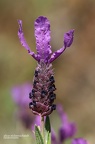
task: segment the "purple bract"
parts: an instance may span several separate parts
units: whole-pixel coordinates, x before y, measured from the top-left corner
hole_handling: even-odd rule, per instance
[[[67,47],[70,47],[73,41],[74,30],[70,30],[70,31],[64,34],[64,43],[63,47],[56,51],[57,52],[52,53],[51,47],[50,44],[50,38],[51,40],[50,33],[50,25],[49,20],[45,17],[41,16],[37,18],[35,22],[35,30],[36,46],[37,54],[35,54],[32,50],[31,52],[30,48],[27,43],[24,37],[23,31],[22,28],[22,21],[20,20],[18,20],[19,27],[18,36],[23,47],[25,47],[25,48],[32,57],[39,62],[41,61],[39,60],[44,60],[45,63],[50,63],[52,62],[62,54]]]

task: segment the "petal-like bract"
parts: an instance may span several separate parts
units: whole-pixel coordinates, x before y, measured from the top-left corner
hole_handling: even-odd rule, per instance
[[[20,41],[22,45],[34,59],[38,61],[39,59],[37,55],[35,53],[30,50],[30,48],[27,43],[24,37],[23,31],[22,28],[22,21],[20,20],[18,20],[19,27],[18,36]]]
[[[25,48],[32,57],[39,62],[43,60],[45,64],[46,63],[51,63],[63,53],[67,47],[70,47],[73,41],[74,31],[75,30],[70,30],[70,31],[64,34],[64,43],[63,47],[53,53],[52,54],[50,43],[50,38],[51,40],[50,33],[50,24],[49,20],[45,17],[43,16],[38,17],[35,21],[35,30],[36,46],[37,54],[36,54],[32,51],[31,50],[26,41],[24,37],[24,36],[22,28],[22,21],[20,20],[18,20],[19,27],[18,36],[23,47],[25,47]]]
[[[41,16],[37,18],[35,22],[35,30],[36,44],[37,53],[40,58],[41,59],[42,59],[46,62],[47,62],[49,58],[52,51],[51,52],[50,39],[50,24],[47,18],[42,16]]]
[[[74,34],[74,30],[70,30],[70,31],[64,34],[64,45],[65,49],[66,47],[70,47],[73,41]]]
[[[64,52],[66,48],[71,46],[72,42],[73,42],[74,30],[70,30],[70,31],[64,34],[64,46],[52,54],[50,59],[49,62],[51,63],[52,62],[57,58]]]

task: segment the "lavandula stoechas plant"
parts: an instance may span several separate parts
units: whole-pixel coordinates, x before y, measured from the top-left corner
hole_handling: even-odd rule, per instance
[[[54,73],[52,67],[52,62],[62,54],[68,46],[69,48],[73,41],[74,30],[70,30],[69,32],[65,33],[64,38],[64,44],[62,48],[53,53],[52,52],[50,44],[50,24],[47,18],[42,16],[41,16],[37,18],[35,22],[35,30],[36,46],[37,54],[31,51],[28,45],[25,40],[22,28],[22,21],[20,20],[18,20],[19,28],[18,35],[21,43],[32,57],[37,61],[37,65],[34,76],[33,83],[33,88],[29,95],[31,101],[29,105],[30,108],[34,114],[41,115],[42,117],[48,115],[52,113],[52,111],[56,109],[56,105],[54,104],[53,104],[55,97],[56,99],[56,94],[53,92],[56,90],[54,77]]]
[[[36,66],[33,82],[33,86],[32,90],[29,94],[29,99],[30,97],[31,101],[29,104],[29,106],[33,113],[37,115],[40,115],[41,117],[42,132],[43,134],[44,124],[44,116],[47,116],[51,114],[53,110],[57,109],[55,104],[53,104],[56,97],[56,95],[54,91],[56,90],[54,76],[54,74],[52,66],[52,62],[56,59],[64,52],[67,47],[70,47],[73,41],[74,30],[70,30],[70,31],[64,34],[64,44],[62,48],[53,53],[52,52],[50,44],[50,24],[47,18],[42,16],[41,16],[37,18],[35,22],[35,30],[36,46],[37,54],[30,50],[30,48],[25,40],[22,28],[22,21],[20,20],[18,20],[19,27],[18,36],[22,45],[28,52],[37,62],[37,68]],[[39,131],[38,128],[35,127],[35,131],[37,140],[38,140],[38,134],[41,140],[42,139]],[[49,123],[48,116],[46,119],[46,123],[50,124]],[[50,140],[46,140],[46,142],[48,141]],[[46,128],[47,130],[47,125]],[[48,133],[50,130],[47,132]]]

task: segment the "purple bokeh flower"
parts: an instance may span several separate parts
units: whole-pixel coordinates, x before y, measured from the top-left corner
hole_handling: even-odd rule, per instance
[[[39,62],[39,61],[44,60],[45,63],[50,63],[52,62],[62,54],[67,47],[70,47],[73,41],[74,30],[70,30],[70,31],[64,34],[64,43],[63,47],[56,51],[57,52],[52,53],[51,47],[50,44],[50,38],[51,40],[50,33],[50,23],[48,19],[45,17],[41,16],[37,18],[35,22],[35,30],[36,46],[37,54],[36,54],[32,51],[31,50],[26,41],[24,37],[24,34],[22,28],[22,21],[20,20],[18,20],[19,27],[18,36],[23,47],[25,47],[25,48],[32,57]]]
[[[88,144],[86,140],[82,138],[76,138],[72,140],[72,144]]]
[[[53,129],[53,127],[51,131],[51,136],[52,144],[60,144],[55,132]]]
[[[52,130],[52,138],[53,144],[63,144],[61,143],[68,139],[73,137],[75,135],[76,131],[76,127],[75,123],[69,122],[68,118],[66,114],[63,110],[62,105],[58,104],[57,107],[57,111],[61,120],[61,128],[60,126],[59,131],[58,140],[57,140],[54,130]]]
[[[57,111],[59,115],[59,116],[61,119],[61,126],[59,130],[59,136],[60,142],[64,142],[63,141],[74,136],[76,132],[76,127],[75,123],[71,122],[70,123],[66,114],[63,110],[63,109],[61,105],[58,105],[57,107]]]
[[[52,141],[52,144],[61,144],[65,142],[67,140],[74,137],[76,133],[77,130],[76,127],[75,123],[71,122],[70,123],[66,114],[63,110],[62,105],[58,104],[57,107],[57,111],[61,120],[61,127],[59,129],[58,134],[59,134],[57,139],[56,134],[54,130],[52,128],[52,133],[51,137]],[[88,144],[86,140],[82,138],[74,138],[73,140],[72,138],[72,143],[70,144]]]
[[[26,106],[27,108],[29,101],[29,96],[28,98],[29,93],[32,88],[32,85],[28,83],[24,83],[26,84],[18,85],[12,88],[11,92],[13,100],[16,104],[17,105],[20,107],[22,107]]]
[[[16,119],[17,121],[20,120],[24,126],[26,128],[32,130],[34,130],[35,123],[36,125],[40,125],[40,120],[39,116],[35,116],[32,114],[31,113],[29,109],[29,96],[28,98],[29,93],[32,88],[32,85],[28,83],[25,84],[16,86],[12,88],[11,92],[12,98],[18,109],[17,108],[16,114],[17,115],[15,115],[17,119]]]

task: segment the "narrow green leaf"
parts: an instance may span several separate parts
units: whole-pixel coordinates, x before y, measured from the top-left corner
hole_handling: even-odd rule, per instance
[[[44,144],[42,136],[40,131],[38,127],[36,125],[35,127],[35,131],[36,143],[39,144]]]
[[[45,125],[45,144],[51,144],[51,128],[49,116],[46,116]]]

